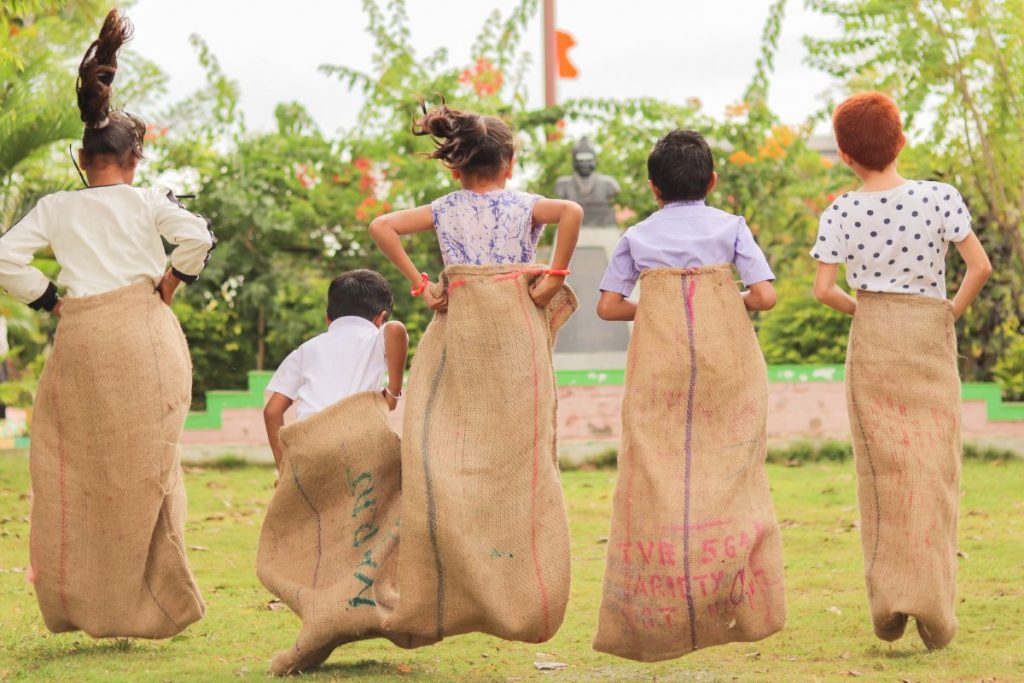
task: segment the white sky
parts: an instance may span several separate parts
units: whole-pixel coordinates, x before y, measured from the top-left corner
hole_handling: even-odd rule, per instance
[[[183,98],[202,83],[202,73],[187,37],[196,32],[205,38],[228,76],[240,83],[243,109],[250,129],[269,129],[273,124],[273,109],[278,102],[297,100],[306,106],[327,134],[353,124],[360,105],[358,93],[346,92],[341,84],[316,70],[321,63],[341,64],[361,69],[368,68],[372,46],[359,0],[138,0],[128,13],[137,27],[133,48],[157,62],[169,75],[170,99]],[[708,112],[719,116],[726,105],[738,100],[753,71],[769,0],[558,0],[557,26],[575,35],[578,45],[569,52],[581,75],[575,80],[560,80],[560,97],[618,97],[649,96],[680,103],[693,95],[703,101]],[[801,0],[789,1],[769,102],[785,121],[799,123],[820,107],[831,80],[803,64],[802,35],[826,35],[835,32],[831,20],[805,10]],[[452,65],[468,65],[470,47],[486,16],[497,7],[506,9],[513,3],[499,0],[408,0],[413,46],[421,56],[440,46],[447,46]],[[529,79],[531,104],[540,106],[543,96],[541,69],[541,20],[538,15],[522,46],[533,54],[533,71]]]

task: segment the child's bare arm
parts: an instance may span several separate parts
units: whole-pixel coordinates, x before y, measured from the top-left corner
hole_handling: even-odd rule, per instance
[[[408,352],[408,333],[403,323],[397,321],[393,321],[386,324],[384,328],[384,338],[385,352],[388,374],[388,387],[383,393],[390,409],[394,410],[397,406],[397,397],[401,396],[404,379],[404,374]]]
[[[751,284],[747,290],[741,293],[746,309],[752,311],[766,311],[771,309],[775,306],[777,298],[772,282],[767,280]]]
[[[621,293],[606,291],[602,291],[597,307],[597,315],[604,320],[611,321],[633,321],[635,318],[637,307],[636,303],[624,297]]]
[[[548,224],[557,223],[557,236],[553,255],[550,266],[552,270],[567,270],[578,240],[584,210],[575,202],[564,200],[540,199],[533,205],[533,222],[540,224]],[[536,280],[530,292],[535,303],[540,306],[546,305],[560,288],[564,280],[564,276],[546,275]]]
[[[839,265],[819,262],[814,285],[814,294],[817,300],[834,309],[852,316],[856,310],[856,299],[851,296],[839,287],[836,283]]]
[[[264,420],[269,443],[272,450],[277,468],[280,473],[282,463],[283,453],[280,438],[280,431],[284,422],[284,415],[293,402],[291,398],[273,391],[264,409]]]
[[[432,229],[434,224],[432,208],[428,204],[416,208],[399,211],[382,215],[374,219],[369,226],[369,234],[387,258],[397,267],[413,286],[420,286],[420,271],[412,261],[402,245],[400,236],[423,232]]]
[[[981,243],[973,232],[961,241],[954,244],[968,267],[963,281],[952,301],[954,317],[958,320],[975,299],[992,273],[992,265]]]

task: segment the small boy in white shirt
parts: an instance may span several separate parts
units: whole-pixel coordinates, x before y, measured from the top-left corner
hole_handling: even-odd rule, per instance
[[[362,269],[345,272],[334,279],[329,287],[326,318],[327,331],[305,342],[285,358],[267,387],[269,398],[263,412],[268,438],[279,470],[283,459],[280,435],[285,413],[295,400],[299,400],[298,415],[300,420],[356,393],[380,390],[386,373],[389,381],[382,393],[392,411],[401,395],[408,349],[408,336],[404,325],[397,321],[388,322],[393,306],[393,295],[389,284],[383,276],[371,270]]]

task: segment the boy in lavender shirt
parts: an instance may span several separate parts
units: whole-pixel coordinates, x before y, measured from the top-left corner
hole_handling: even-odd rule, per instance
[[[705,197],[715,187],[717,180],[712,153],[706,141],[698,132],[676,129],[658,141],[648,158],[649,184],[659,207],[658,211],[625,232],[616,248],[602,281],[597,313],[602,319],[633,321],[638,304],[627,299],[643,271],[656,268],[689,268],[726,263],[734,264],[747,290],[741,293],[747,310],[770,310],[775,304],[774,275],[743,217],[734,215],[706,205]]]

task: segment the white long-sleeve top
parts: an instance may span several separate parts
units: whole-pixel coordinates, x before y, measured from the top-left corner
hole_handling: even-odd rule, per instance
[[[20,221],[0,237],[0,286],[14,297],[36,308],[51,309],[56,302],[56,288],[42,272],[30,265],[35,253],[49,246],[61,268],[57,283],[66,288],[67,296],[78,297],[99,294],[146,280],[159,284],[167,266],[167,256],[161,238],[176,247],[170,254],[171,267],[177,277],[186,282],[193,282],[203,269],[216,241],[206,219],[187,210],[165,189],[118,184],[55,193],[45,197]]]

